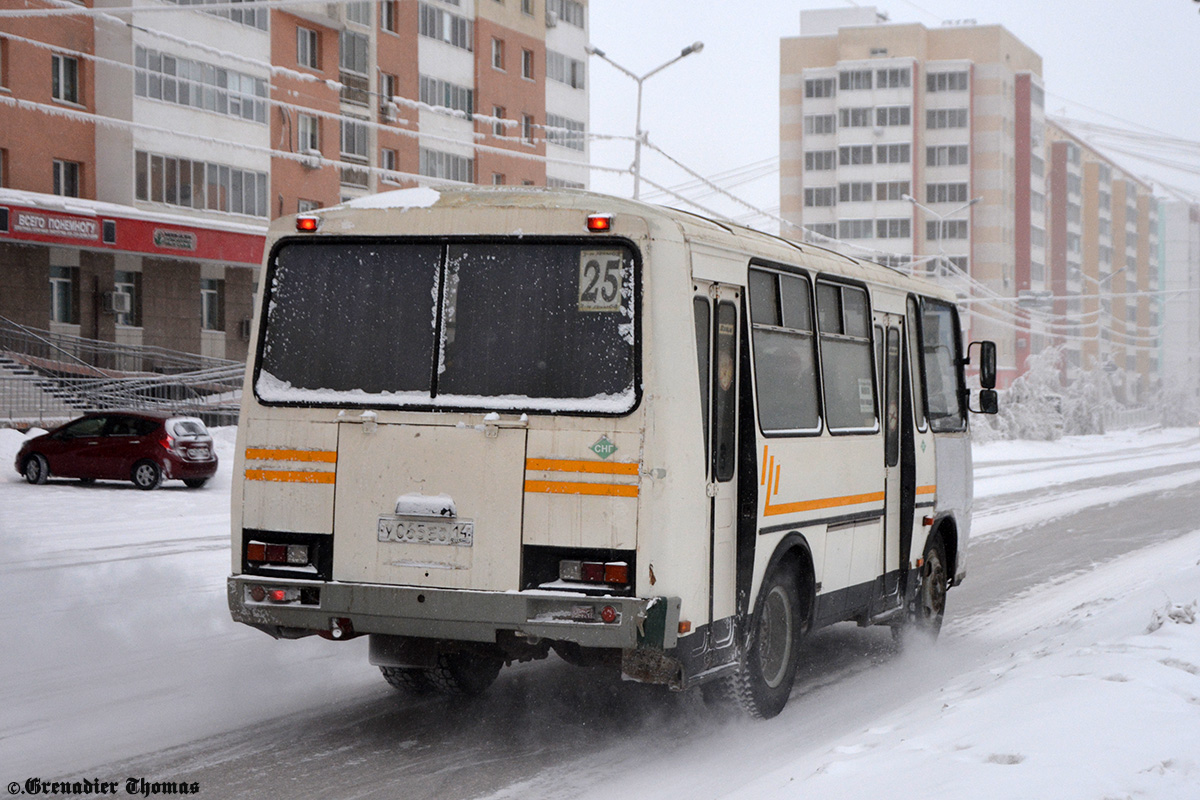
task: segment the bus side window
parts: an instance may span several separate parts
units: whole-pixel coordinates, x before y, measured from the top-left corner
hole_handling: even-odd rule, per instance
[[[877,415],[870,321],[866,291],[862,288],[819,281],[817,288],[818,329],[820,343],[822,384],[824,389],[827,424],[832,431],[860,432],[864,433],[877,431]]]
[[[934,432],[949,432],[963,430],[966,422],[961,400],[960,366],[961,350],[957,313],[953,306],[943,302],[926,299],[921,325],[927,396],[929,423]]]
[[[734,476],[736,466],[737,354],[737,307],[731,302],[723,301],[718,304],[716,316],[717,322],[714,346],[714,401],[713,470],[714,480],[721,482],[730,480]]]
[[[699,388],[700,392],[704,448],[704,452],[707,456],[709,443],[710,412],[709,414],[711,385],[710,378],[710,357],[711,349],[709,332],[711,327],[711,308],[708,300],[702,297],[695,297],[694,302],[695,330],[698,360]]]

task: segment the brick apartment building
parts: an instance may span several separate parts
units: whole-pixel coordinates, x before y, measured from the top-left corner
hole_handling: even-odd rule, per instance
[[[588,183],[587,4],[578,0],[384,0],[206,11],[201,4],[170,0],[148,0],[144,12],[108,12],[86,0],[75,15],[0,17],[0,316],[37,330],[136,345],[152,345],[220,358],[242,359],[268,219],[424,181],[585,187]],[[31,0],[28,10],[61,8]]]

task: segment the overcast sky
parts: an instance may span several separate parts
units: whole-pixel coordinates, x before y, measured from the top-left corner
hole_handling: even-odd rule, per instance
[[[673,157],[708,177],[778,156],[779,39],[799,34],[800,10],[870,4],[866,3],[765,0],[737,3],[724,0],[590,0],[591,43],[638,75],[654,69],[694,41],[704,41],[704,50],[682,60],[644,82],[643,125],[652,141]],[[1129,128],[1138,125],[1197,143],[1188,154],[1171,156],[1189,162],[1194,172],[1200,172],[1200,3],[1195,0],[885,0],[874,5],[894,22],[916,22],[935,29],[945,20],[974,19],[980,24],[1001,24],[1042,56],[1047,113]],[[635,126],[636,84],[594,55],[590,60],[592,132],[632,136]],[[1181,173],[1112,153],[1114,160],[1136,175],[1150,177],[1200,195],[1200,175]],[[778,171],[732,190],[759,208],[778,209]],[[643,152],[643,175],[649,180],[675,188],[690,178],[656,154]],[[626,168],[633,162],[632,142],[592,144],[595,165]],[[593,189],[631,197],[632,178],[593,173]],[[748,210],[733,202],[715,197],[703,201],[710,208],[734,219]],[[652,195],[653,189],[643,183],[642,198],[678,204]]]

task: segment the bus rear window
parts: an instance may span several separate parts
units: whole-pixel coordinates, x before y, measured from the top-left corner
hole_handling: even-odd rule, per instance
[[[584,413],[625,413],[635,405],[634,261],[629,247],[605,243],[521,242],[361,243],[334,240],[285,244],[276,255],[256,392],[262,401],[346,405],[404,406]]]

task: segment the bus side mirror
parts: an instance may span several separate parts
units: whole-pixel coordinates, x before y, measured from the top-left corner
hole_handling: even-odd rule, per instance
[[[993,341],[972,342],[968,349],[969,354],[971,348],[978,346],[979,350],[979,374],[981,388],[990,390],[994,389],[996,384],[996,347]],[[971,363],[969,357],[967,363]]]
[[[979,405],[979,409],[971,409],[974,413],[991,414],[998,414],[998,396],[996,390],[988,388],[980,390],[978,399]]]

